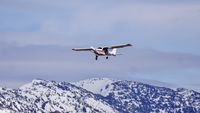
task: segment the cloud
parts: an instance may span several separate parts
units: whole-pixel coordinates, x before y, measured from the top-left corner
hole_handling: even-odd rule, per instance
[[[21,18],[29,16],[34,19],[29,20],[25,20],[23,23],[33,22],[40,25],[40,30],[47,32],[54,32],[70,34],[76,35],[78,31],[80,34],[97,32],[98,31],[103,33],[109,31],[113,30],[115,25],[122,22],[127,24],[131,26],[139,25],[145,27],[152,26],[168,28],[172,28],[179,24],[189,24],[195,26],[199,28],[199,23],[198,21],[200,17],[199,15],[200,5],[199,3],[176,3],[170,2],[172,3],[152,2],[114,2],[116,3],[110,2],[98,2],[94,2],[90,1],[77,3],[70,1],[62,1],[58,2],[48,1],[39,1],[21,2],[19,1],[14,4],[10,4],[9,2],[3,3],[3,7],[10,7],[10,9],[5,10],[13,15],[13,12],[22,15],[16,18]]]
[[[76,45],[77,42],[80,42],[78,41],[73,40],[73,37],[67,37],[63,35],[55,34],[36,33],[34,32],[3,32],[1,33],[0,34],[0,42],[2,43],[6,43],[12,45],[19,45],[23,46],[32,45],[58,45],[63,46]]]
[[[102,57],[99,62],[95,62],[93,53],[89,53],[85,52],[81,53],[75,52],[71,50],[72,46],[57,46],[49,45],[43,46],[39,45],[31,46],[16,46],[8,47],[6,46],[1,48],[0,51],[1,55],[0,56],[1,66],[5,68],[9,69],[9,66],[18,67],[18,68],[23,67],[28,67],[37,69],[46,71],[61,70],[69,70],[67,71],[74,70],[97,71],[104,71],[108,70],[117,71],[135,71],[138,73],[148,74],[158,72],[163,72],[171,70],[181,70],[193,68],[200,68],[200,56],[196,55],[189,54],[177,53],[162,52],[150,49],[127,48],[122,51],[118,50],[125,55],[115,57],[110,60],[106,60]]]
[[[124,2],[118,1],[84,1],[76,2],[63,0],[58,2],[45,0],[23,1],[25,0],[9,2],[4,0],[0,4],[0,14],[2,15],[0,19],[0,71],[2,79],[14,79],[18,80],[22,78],[25,80],[42,77],[52,79],[60,80],[67,79],[76,80],[96,76],[106,76],[122,78],[130,78],[134,75],[139,75],[147,78],[164,81],[169,77],[177,76],[177,78],[185,75],[196,77],[197,71],[187,71],[191,69],[198,70],[200,67],[199,49],[200,49],[199,43],[200,15],[200,3],[184,1],[183,2],[173,1],[128,1]],[[94,61],[94,55],[87,53],[75,53],[70,50],[74,47],[83,47],[109,45],[122,43],[132,43],[135,47],[125,49],[121,52],[125,55],[116,57],[111,60],[104,60],[102,57],[98,62]],[[188,81],[183,78],[182,81]]]
[[[145,48],[152,48],[161,51],[193,53],[199,54],[198,50],[200,50],[198,37],[199,37],[200,21],[200,2],[176,2],[172,1],[168,2],[153,2],[145,1],[140,2],[136,1],[122,2],[110,2],[106,1],[102,2],[98,2],[90,1],[77,3],[72,1],[62,1],[58,2],[50,1],[33,1],[25,2],[19,1],[12,4],[4,0],[1,5],[3,9],[0,9],[0,13],[4,15],[0,20],[1,25],[0,28],[1,33],[0,34],[0,41],[5,41],[9,43],[20,43],[20,45],[31,45],[37,44],[52,45],[72,45],[83,46],[106,45],[131,42],[129,43],[136,43],[138,47]],[[185,42],[187,42],[187,46],[185,46]]]
[[[0,52],[0,67],[1,79],[7,81],[12,81],[14,80],[22,82],[30,81],[32,79],[39,78],[60,81],[76,81],[90,77],[105,77],[123,79],[135,80],[135,78],[144,79],[154,80],[168,83],[178,85],[185,84],[183,83],[192,83],[190,82],[198,83],[198,75],[200,67],[200,56],[197,55],[178,53],[162,52],[150,49],[128,48],[118,51],[124,55],[111,58],[107,60],[103,57],[100,57],[98,61],[95,61],[93,53],[82,52],[82,53],[72,51],[70,46],[41,45],[31,45],[23,46],[13,45],[11,46],[4,44],[4,46],[1,45]],[[196,80],[190,79],[185,79],[183,78],[194,77]]]

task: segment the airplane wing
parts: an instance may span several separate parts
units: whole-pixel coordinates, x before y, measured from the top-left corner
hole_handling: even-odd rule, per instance
[[[94,49],[90,48],[74,48],[71,50],[78,51],[92,51]]]
[[[124,44],[120,45],[116,45],[108,47],[103,47],[105,48],[112,49],[116,48],[120,48],[132,46],[132,44]]]

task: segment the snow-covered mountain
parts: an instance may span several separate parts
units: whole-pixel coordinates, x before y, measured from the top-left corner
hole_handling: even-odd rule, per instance
[[[73,84],[79,87],[81,87],[96,94],[99,94],[104,96],[104,97],[108,95],[109,94],[109,90],[110,92],[112,87],[111,85],[112,83],[117,81],[117,80],[106,78],[93,78],[91,79],[84,80],[77,82],[71,84]],[[109,86],[111,87],[108,87]]]
[[[139,82],[119,80],[114,80],[106,78],[95,78],[91,79],[85,80],[75,83],[74,84],[85,89],[94,93],[102,95],[106,98],[108,103],[112,105],[116,106],[118,111],[128,113],[126,112],[133,113],[133,112],[140,113],[160,112],[169,113],[175,112],[182,113],[200,113],[200,93],[196,92],[192,90],[188,90],[183,88],[178,88],[175,90],[169,89],[171,88],[159,87],[155,86],[141,83]]]
[[[82,88],[76,86],[69,83],[61,82],[63,83],[57,83],[53,81],[38,80],[34,80],[30,83],[25,85],[18,89],[10,89],[0,88],[0,111],[5,109],[9,109],[12,112],[17,113],[15,112],[32,113],[47,113],[54,112],[59,113],[57,112],[64,113],[68,112],[73,113],[99,113],[104,113],[108,112],[110,113],[114,113],[118,112],[115,108],[115,107],[107,103],[101,95],[97,95],[90,92]]]
[[[181,88],[174,90],[167,88],[154,86],[137,82],[131,81],[118,80],[114,80],[106,78],[95,78],[81,81],[76,83],[70,83],[62,82],[58,83],[54,81],[34,80],[30,83],[23,86],[18,89],[0,88],[0,113],[17,113],[15,112],[24,113],[72,113],[70,112],[77,113],[99,113],[118,113],[116,112],[125,113],[137,113],[164,112],[193,113],[200,113],[200,93],[194,91]]]

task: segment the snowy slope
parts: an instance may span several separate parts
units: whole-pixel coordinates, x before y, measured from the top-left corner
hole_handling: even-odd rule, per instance
[[[174,90],[167,88],[154,86],[138,82],[130,81],[114,80],[106,78],[99,78],[101,79],[95,78],[97,79],[90,79],[78,82],[79,83],[73,83],[78,86],[86,89],[91,92],[99,94],[103,94],[104,97],[108,99],[108,103],[117,106],[118,110],[121,112],[131,112],[129,113],[136,112],[181,112],[186,113],[184,112],[199,113],[200,111],[200,93],[194,91],[181,88],[176,89],[178,90]],[[94,90],[93,88],[98,88]],[[108,81],[110,82],[105,82]],[[103,87],[98,87],[101,86]]]
[[[99,94],[105,96],[109,94],[110,89],[112,89],[111,87],[107,88],[112,83],[118,80],[114,80],[107,78],[92,78],[90,79],[84,80],[77,82],[71,84],[73,84],[79,87],[81,87],[96,94]]]
[[[71,112],[75,113],[76,112],[81,113],[85,112],[90,113],[96,112],[105,113],[115,113],[117,112],[114,107],[110,105],[105,101],[103,99],[100,95],[96,95],[81,88],[75,86],[69,83],[61,82],[63,83],[57,83],[53,81],[35,80],[32,81],[32,82],[28,84],[21,87],[20,89],[14,90],[2,88],[0,90],[0,109],[4,108],[12,110],[16,112],[26,112],[26,113],[30,112],[30,113],[34,112],[41,113],[45,112],[46,113],[58,111],[63,113],[64,112]]]
[[[54,81],[38,80],[34,80],[30,83],[23,86],[18,89],[0,88],[0,113],[64,113],[68,112],[73,113],[118,113],[116,112],[125,113],[161,113],[159,112],[168,113],[200,113],[200,93],[191,90],[180,88],[174,90],[167,88],[163,87],[159,87],[138,82],[121,80],[114,80],[106,78],[95,78],[81,81],[76,83],[70,83],[62,82],[58,83]]]

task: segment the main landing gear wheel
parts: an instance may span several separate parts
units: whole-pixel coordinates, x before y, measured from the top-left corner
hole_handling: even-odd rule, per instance
[[[97,55],[95,59],[98,60],[98,56]]]
[[[108,59],[108,57],[105,58]]]

